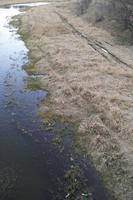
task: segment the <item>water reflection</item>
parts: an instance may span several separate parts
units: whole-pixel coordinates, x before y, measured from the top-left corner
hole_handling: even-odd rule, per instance
[[[44,2],[37,2],[35,3],[31,3],[27,4],[29,3],[23,4],[17,4],[10,6],[14,8],[19,8],[20,9],[21,8],[32,7],[46,5],[50,3]]]

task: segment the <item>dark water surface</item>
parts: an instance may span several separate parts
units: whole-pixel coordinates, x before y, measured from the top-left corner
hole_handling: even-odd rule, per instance
[[[11,17],[20,13],[19,7],[30,6],[35,6],[38,4],[29,4],[15,5],[8,8],[1,8],[0,11],[0,200],[50,200],[54,199],[59,200],[64,200],[66,195],[64,188],[65,183],[63,177],[65,171],[71,169],[69,168],[77,162],[69,158],[72,156],[68,142],[70,140],[69,135],[71,135],[71,125],[61,125],[58,121],[51,130],[44,126],[39,118],[36,114],[37,110],[37,102],[46,95],[46,92],[41,90],[35,91],[31,91],[24,88],[24,78],[28,77],[27,73],[20,67],[28,61],[27,55],[28,51],[23,42],[19,39],[19,35],[16,34],[16,29],[12,27],[9,27],[8,23]],[[98,200],[105,200],[106,198],[105,193],[101,185],[97,175],[94,169],[84,163],[83,166],[84,173],[87,180],[86,182],[91,190],[92,191],[93,199]],[[56,130],[65,129],[67,133],[64,152],[63,150],[62,154],[53,142],[53,137]],[[70,195],[67,199],[74,199],[74,196]]]

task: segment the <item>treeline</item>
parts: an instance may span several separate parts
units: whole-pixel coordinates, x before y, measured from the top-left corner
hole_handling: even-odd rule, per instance
[[[100,22],[106,18],[109,18],[116,21],[121,27],[126,30],[127,29],[131,31],[133,34],[133,0],[77,0],[76,3],[76,11],[77,15],[86,15],[86,18],[91,21],[96,22]]]
[[[129,29],[132,33],[133,31],[133,0],[115,0],[118,1],[121,6],[120,13],[120,19],[122,22],[125,29]]]

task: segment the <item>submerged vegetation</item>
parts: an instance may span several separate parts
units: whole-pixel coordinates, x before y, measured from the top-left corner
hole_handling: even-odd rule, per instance
[[[82,185],[81,178],[81,174],[80,170],[73,168],[75,169],[71,169],[67,171],[66,170],[64,177],[66,185],[65,186],[65,191],[67,195],[68,193],[72,195],[73,194],[76,192],[81,190],[81,185],[82,187],[81,183]]]
[[[26,87],[27,89],[36,90],[40,90],[41,89],[40,85],[39,78],[35,77],[36,78],[30,77],[29,77],[25,79]]]

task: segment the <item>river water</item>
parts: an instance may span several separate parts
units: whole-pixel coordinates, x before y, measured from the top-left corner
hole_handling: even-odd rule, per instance
[[[38,90],[34,91],[25,89],[24,80],[29,75],[21,68],[28,60],[27,53],[28,55],[28,50],[25,46],[24,42],[20,40],[20,36],[16,34],[17,29],[8,25],[8,24],[12,16],[20,14],[19,8],[27,6],[36,6],[41,4],[31,4],[13,5],[7,8],[0,8],[0,200],[52,200],[75,199],[75,196],[67,193],[64,189],[66,184],[64,178],[63,179],[65,171],[70,170],[72,166],[78,165],[72,157],[73,155],[70,149],[71,125],[67,124],[63,125],[57,120],[53,128],[51,129],[43,124],[37,114],[37,102],[46,96],[46,91]],[[88,166],[83,169],[85,177],[87,178],[86,183],[92,195],[87,199],[103,200],[107,199],[104,190],[101,185],[97,174],[91,166]],[[67,134],[64,139],[64,150],[62,153],[53,141],[56,130],[66,130]],[[81,186],[81,191],[77,191],[79,193],[85,192]],[[85,199],[83,196],[79,199]]]

